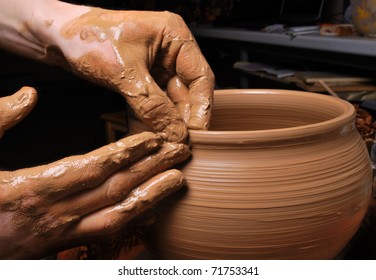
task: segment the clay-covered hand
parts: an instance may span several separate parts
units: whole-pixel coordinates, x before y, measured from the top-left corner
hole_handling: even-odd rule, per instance
[[[165,170],[189,157],[190,152],[186,145],[163,143],[161,137],[151,132],[146,132],[128,137],[83,155],[72,156],[46,165],[12,171],[0,171],[0,258],[20,259],[40,258],[61,250],[95,241],[118,232],[133,218],[151,207],[157,202],[181,187],[186,180],[179,170]],[[2,133],[23,118],[31,110],[37,99],[35,89],[25,87],[13,95],[0,99],[0,129]]]
[[[73,72],[90,80],[110,88],[122,94],[133,109],[138,117],[169,141],[178,142],[184,141],[187,135],[187,126],[191,129],[207,129],[210,117],[214,84],[214,76],[209,66],[190,31],[180,16],[169,12],[127,11],[116,11],[95,8],[63,24],[60,30],[60,38],[56,39],[58,46]]]

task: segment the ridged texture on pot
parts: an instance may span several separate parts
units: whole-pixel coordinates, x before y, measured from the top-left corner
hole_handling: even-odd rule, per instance
[[[372,187],[372,171],[366,147],[354,125],[355,110],[351,104],[333,97],[311,93],[274,90],[222,90],[215,93],[214,109],[210,131],[190,131],[193,157],[182,169],[188,181],[186,190],[168,199],[157,211],[158,216],[153,228],[146,235],[150,247],[159,257],[170,259],[333,259],[345,246],[358,229],[368,206]]]

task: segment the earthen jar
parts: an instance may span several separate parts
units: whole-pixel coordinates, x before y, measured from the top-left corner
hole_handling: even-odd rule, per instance
[[[280,90],[237,90],[220,90],[215,92],[213,114],[209,131],[190,131],[190,140],[193,156],[182,168],[188,182],[185,190],[167,199],[156,209],[157,217],[153,227],[145,234],[147,245],[157,258],[170,259],[331,259],[337,256],[357,231],[366,212],[372,189],[372,169],[366,147],[354,124],[355,110],[351,104],[338,98],[314,93]]]

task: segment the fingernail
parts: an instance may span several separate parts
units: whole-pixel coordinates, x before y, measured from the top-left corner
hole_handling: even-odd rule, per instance
[[[27,92],[23,92],[23,93],[19,95],[16,99],[16,102],[19,103],[23,103],[28,99],[29,95]]]
[[[157,136],[164,140],[167,140],[168,138],[168,134],[165,132],[160,132],[156,133]]]
[[[31,97],[35,92],[35,89],[34,89],[30,87],[22,87],[16,94],[18,95],[16,99],[16,102],[20,103],[24,103],[29,101]]]

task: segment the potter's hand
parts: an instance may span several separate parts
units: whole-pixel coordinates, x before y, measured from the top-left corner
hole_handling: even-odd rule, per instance
[[[167,12],[121,11],[114,11],[99,9],[92,10],[64,24],[60,31],[59,46],[73,71],[79,75],[103,85],[121,93],[136,113],[139,118],[170,141],[183,141],[187,135],[185,121],[190,129],[207,129],[211,108],[214,79],[213,73],[200,51],[189,29],[178,15]],[[167,95],[160,88],[167,87]]]
[[[0,171],[0,258],[39,258],[55,252],[112,235],[122,228],[128,221],[183,185],[185,180],[181,172],[175,170],[163,171],[175,164],[186,159],[191,154],[185,144],[163,144],[160,137],[150,132],[146,132],[126,138],[83,155],[69,157],[47,165],[17,170],[12,172]],[[0,131],[3,132],[24,117],[31,109],[36,101],[36,92],[31,88],[23,88],[11,97],[0,98]]]
[[[0,0],[0,47],[37,60],[60,65],[91,81],[98,83],[122,94],[140,118],[162,136],[172,142],[184,141],[187,135],[187,127],[193,129],[206,129],[209,122],[214,84],[214,76],[192,35],[182,18],[175,14],[166,12],[128,11],[115,11],[70,4],[54,0],[24,0],[12,1]],[[167,87],[167,95],[160,89]]]

